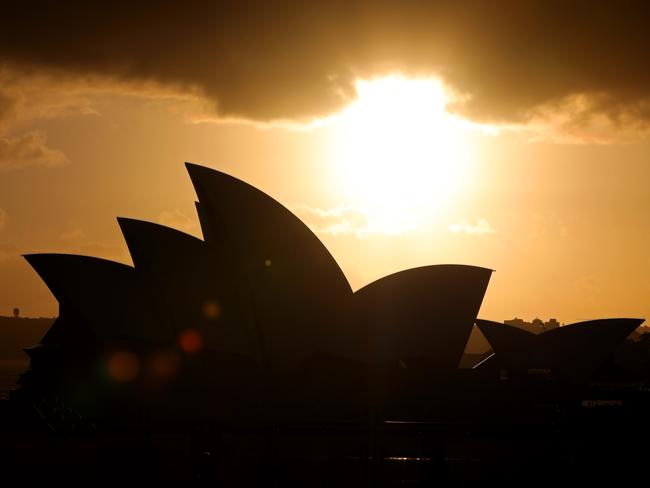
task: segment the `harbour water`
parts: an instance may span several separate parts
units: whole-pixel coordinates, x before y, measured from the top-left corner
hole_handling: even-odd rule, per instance
[[[29,362],[27,358],[23,359],[0,359],[0,399],[6,398],[10,391],[16,387],[16,382],[19,376],[28,368]]]

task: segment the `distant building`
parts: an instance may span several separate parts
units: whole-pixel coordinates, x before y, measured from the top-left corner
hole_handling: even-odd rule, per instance
[[[587,382],[612,356],[616,347],[638,327],[643,323],[644,319],[621,318],[611,318],[575,323],[543,333],[537,334],[527,331],[521,327],[511,326],[485,320],[477,320],[476,324],[489,342],[495,354],[495,358],[501,368],[505,369],[509,378],[527,376],[533,376],[575,383]]]
[[[560,322],[554,318],[549,319],[546,323],[539,318],[535,318],[532,322],[527,322],[520,318],[515,317],[514,319],[504,320],[504,324],[522,329],[535,334],[539,334],[548,330],[556,329],[561,326]]]
[[[507,325],[523,328],[527,325],[533,325],[524,321],[523,319],[515,317],[514,319],[504,321],[504,324]]]
[[[554,318],[550,318],[549,321],[544,324],[546,329],[549,330],[554,329],[560,327],[560,323]]]

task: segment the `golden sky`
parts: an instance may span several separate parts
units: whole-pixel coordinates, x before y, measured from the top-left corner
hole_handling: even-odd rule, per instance
[[[158,222],[201,236],[194,209],[195,195],[182,162],[191,161],[215,168],[252,183],[286,205],[308,223],[331,251],[355,289],[391,272],[425,264],[464,263],[496,269],[479,315],[488,319],[557,317],[562,323],[605,316],[650,316],[650,197],[646,189],[650,174],[650,73],[643,59],[650,45],[645,6],[631,2],[618,7],[590,2],[464,2],[399,5],[361,2],[290,3],[269,13],[259,6],[234,7],[222,2],[206,8],[200,1],[162,9],[148,2],[130,10],[127,4],[74,12],[37,3],[28,11],[16,5],[0,22],[0,316],[19,306],[25,316],[55,316],[57,303],[20,254],[31,252],[73,252],[130,262],[115,216],[128,216]]]

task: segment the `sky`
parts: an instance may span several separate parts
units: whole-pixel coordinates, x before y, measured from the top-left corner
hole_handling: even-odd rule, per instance
[[[26,316],[55,316],[58,304],[20,254],[35,252],[71,252],[131,263],[115,218],[121,216],[152,220],[201,237],[194,206],[195,194],[182,163],[191,160],[250,182],[290,208],[312,228],[338,261],[354,289],[395,271],[428,264],[463,263],[495,269],[479,316],[489,319],[554,317],[563,322],[613,316],[650,317],[650,130],[649,8],[642,2],[518,1],[482,2],[282,2],[272,6],[266,2],[13,2],[0,14],[0,315],[9,315],[15,306]]]

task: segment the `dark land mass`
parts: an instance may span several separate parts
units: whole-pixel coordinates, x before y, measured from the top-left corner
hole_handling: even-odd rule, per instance
[[[0,316],[0,360],[17,360],[28,359],[22,349],[37,344],[55,320],[55,318],[40,318],[6,317]]]

